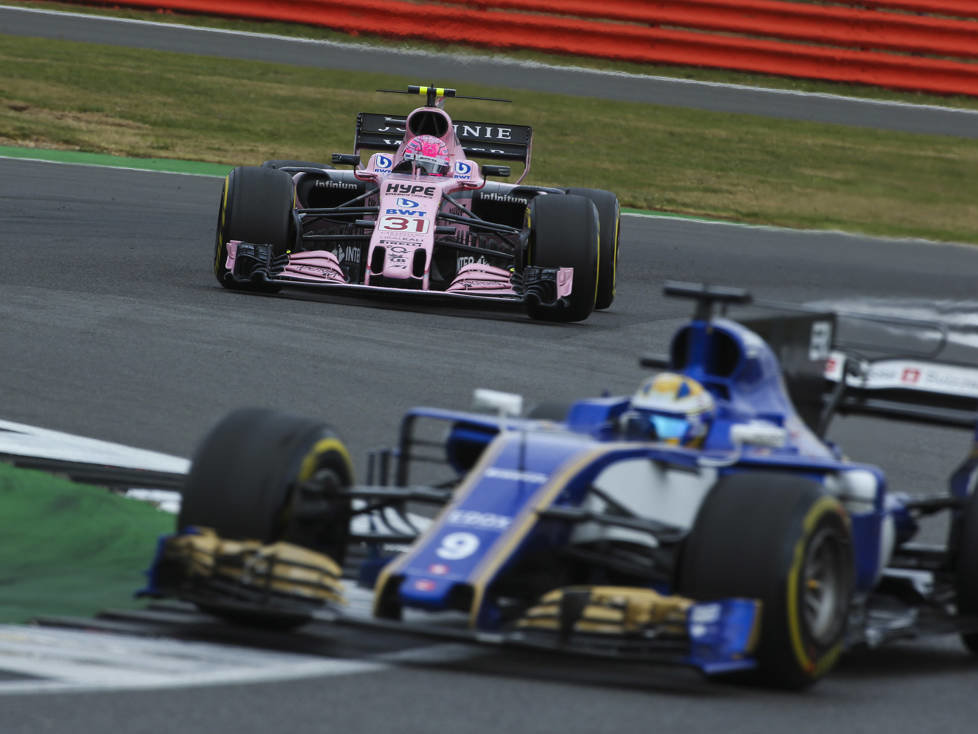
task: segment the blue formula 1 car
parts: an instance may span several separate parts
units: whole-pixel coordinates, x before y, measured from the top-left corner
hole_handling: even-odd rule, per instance
[[[371,454],[365,483],[356,484],[351,456],[333,430],[323,423],[256,408],[237,411],[218,424],[198,448],[184,492],[176,533],[162,539],[146,593],[180,598],[229,620],[289,627],[315,619],[413,629],[475,640],[626,659],[686,664],[712,675],[750,669],[779,686],[803,688],[828,673],[846,647],[940,632],[960,634],[968,648],[978,653],[978,450],[954,472],[947,493],[914,500],[891,493],[879,467],[850,461],[822,436],[831,414],[859,412],[974,427],[978,392],[974,369],[922,360],[858,360],[837,349],[835,314],[801,313],[743,324],[716,316],[717,308],[751,301],[745,291],[672,282],[666,292],[696,300],[695,315],[674,334],[670,356],[646,361],[667,370],[647,379],[633,396],[589,399],[524,415],[519,396],[476,391],[491,413],[416,408],[403,417],[397,449]],[[939,512],[950,515],[948,542],[938,547],[913,543],[919,517]],[[353,613],[343,604],[351,594],[369,595],[371,612]],[[441,509],[436,513],[418,511],[424,503]]]

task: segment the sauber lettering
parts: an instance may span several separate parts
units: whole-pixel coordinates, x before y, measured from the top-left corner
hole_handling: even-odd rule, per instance
[[[485,472],[485,476],[491,478],[498,478],[513,481],[521,481],[541,484],[547,481],[548,475],[538,472],[515,470],[495,467],[491,467]]]
[[[387,183],[385,190],[386,193],[391,194],[420,195],[426,197],[435,197],[436,186],[425,186],[417,184],[401,183]]]

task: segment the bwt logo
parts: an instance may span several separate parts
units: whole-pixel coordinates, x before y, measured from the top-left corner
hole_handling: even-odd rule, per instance
[[[379,170],[380,169],[390,169],[393,164],[393,159],[384,155],[378,155],[375,160],[375,168]]]
[[[385,192],[389,194],[401,194],[414,195],[419,194],[426,197],[433,197],[435,194],[435,186],[414,185],[406,183],[389,183],[386,187]]]
[[[462,177],[467,177],[471,175],[472,169],[472,164],[462,161],[457,161],[455,165],[455,172],[457,176]]]
[[[401,197],[396,200],[396,206],[405,208],[416,209],[420,207],[420,203],[410,199]]]

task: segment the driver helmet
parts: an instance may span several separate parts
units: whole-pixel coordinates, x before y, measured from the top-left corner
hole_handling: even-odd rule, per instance
[[[698,381],[681,374],[664,372],[644,380],[632,398],[630,408],[623,416],[626,432],[630,437],[661,441],[673,445],[688,447],[700,447],[716,414],[716,406],[713,397]]]
[[[445,176],[451,167],[451,163],[448,153],[448,148],[445,142],[439,138],[429,135],[420,135],[411,139],[406,145],[403,152],[403,159],[412,162],[414,170],[427,175],[440,176]]]

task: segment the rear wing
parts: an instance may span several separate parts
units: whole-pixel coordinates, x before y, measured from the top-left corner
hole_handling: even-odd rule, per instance
[[[974,428],[978,417],[978,370],[974,366],[944,363],[908,358],[893,358],[873,360],[859,360],[840,352],[833,352],[826,364],[826,381],[831,386],[826,395],[826,408],[836,413],[879,415],[913,421],[956,427]]]
[[[531,126],[465,121],[453,121],[455,132],[467,156],[523,162],[525,168],[529,168],[532,146],[532,130]],[[403,140],[405,132],[405,116],[362,112],[357,114],[355,145],[355,154],[362,148],[385,150],[395,150]]]
[[[909,320],[838,312],[813,312],[742,321],[744,325],[761,335],[779,358],[790,396],[803,420],[819,435],[824,435],[833,416],[853,414],[870,415],[955,427],[974,428],[978,419],[978,369],[973,365],[939,361],[936,357],[944,347],[942,343],[925,355],[865,357],[839,336],[839,319],[897,324],[904,328],[915,325]],[[919,328],[938,331],[946,340],[946,328],[933,322],[919,321]]]

